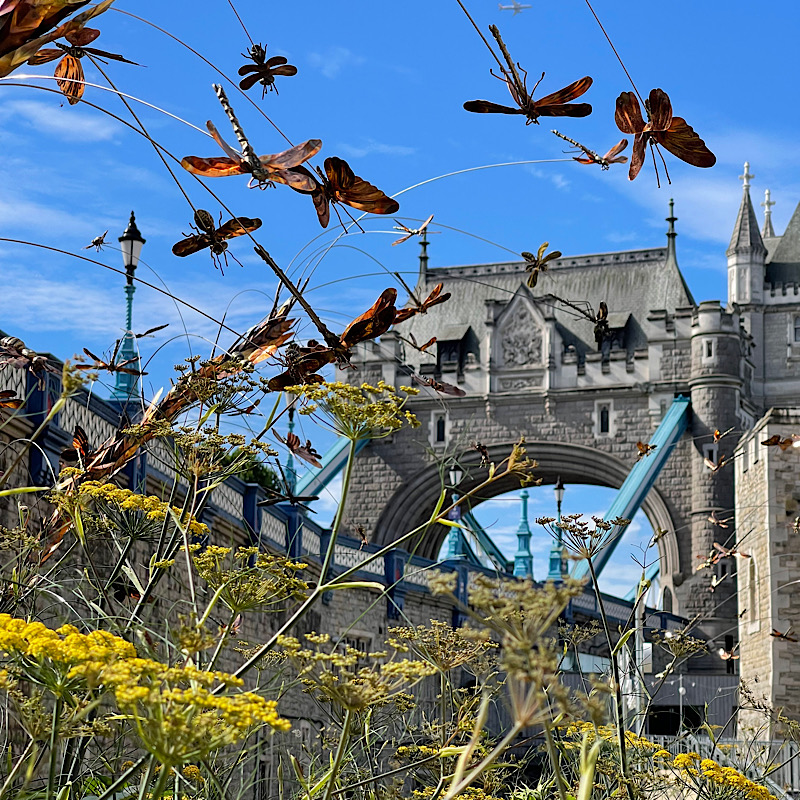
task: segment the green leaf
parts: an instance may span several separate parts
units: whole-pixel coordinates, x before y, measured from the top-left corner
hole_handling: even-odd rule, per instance
[[[625,645],[628,640],[635,632],[635,628],[631,628],[622,635],[614,647],[612,651],[612,656],[616,655]]]
[[[26,493],[30,493],[49,490],[49,487],[17,487],[15,488],[7,489],[0,491],[0,497],[4,497],[14,495]]]
[[[330,583],[320,588],[321,591],[337,590],[342,589],[363,589],[374,590],[382,592],[385,591],[385,586],[381,583],[369,581],[359,581],[349,582],[345,581],[340,583]]]

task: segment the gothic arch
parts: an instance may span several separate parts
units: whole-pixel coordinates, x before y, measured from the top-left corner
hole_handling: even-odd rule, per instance
[[[629,473],[631,465],[605,452],[581,445],[546,441],[533,441],[525,443],[529,456],[538,462],[536,474],[544,484],[554,484],[560,474],[565,484],[576,483],[597,485],[619,488]],[[373,536],[373,541],[382,546],[390,543],[409,531],[425,523],[438,499],[441,487],[438,464],[428,466],[410,481],[397,490],[384,508]],[[642,509],[652,525],[671,532],[659,540],[658,545],[661,562],[661,587],[672,589],[672,575],[680,571],[680,561],[673,520],[664,499],[655,486],[643,502]],[[465,475],[459,488],[468,492],[485,478],[486,470],[479,468],[479,454],[470,452],[458,458]],[[448,531],[443,526],[436,526],[425,533],[415,553],[434,560]],[[512,475],[498,480],[481,498],[475,498],[474,504],[519,488],[519,480]],[[490,458],[496,462],[502,461],[510,451],[512,442],[489,445]]]

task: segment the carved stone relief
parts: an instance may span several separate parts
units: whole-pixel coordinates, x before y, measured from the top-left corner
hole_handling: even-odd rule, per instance
[[[500,332],[500,341],[502,356],[502,366],[515,368],[542,365],[543,333],[535,322],[531,313],[524,305],[520,304],[505,321]]]

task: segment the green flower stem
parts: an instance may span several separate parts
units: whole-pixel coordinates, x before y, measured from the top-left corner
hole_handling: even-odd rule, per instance
[[[349,446],[348,454],[343,481],[341,498],[338,507],[320,574],[319,583],[320,586],[326,583],[328,572],[334,555],[336,542],[339,530],[344,514],[345,503],[347,496],[355,458],[356,448],[356,440],[351,438]]]
[[[280,629],[243,664],[233,673],[235,677],[240,677],[250,671],[261,658],[274,647],[279,637],[284,634],[305,616],[321,596],[323,592],[335,587],[339,583],[364,567],[363,563],[343,571],[330,585],[319,584]],[[394,548],[417,535],[439,519],[444,518],[449,511],[465,499],[478,492],[493,482],[494,478],[490,478],[474,488],[469,492],[460,496],[459,500],[443,510],[442,508],[445,496],[444,491],[431,516],[428,520],[375,553],[364,563],[368,563],[387,554]],[[327,552],[332,554],[333,534]],[[218,693],[222,691],[224,687],[219,685],[213,692]],[[343,497],[346,496],[347,483],[343,483]]]
[[[0,799],[6,796],[7,791],[11,788],[17,776],[21,770],[29,756],[35,747],[35,741],[31,739],[20,756],[16,763],[10,771],[2,786],[0,786]]]
[[[451,786],[443,800],[453,800],[467,788],[489,767],[503,754],[524,727],[521,723],[515,722],[513,726],[503,738],[482,761],[472,769],[467,775],[460,779],[456,785]]]
[[[627,790],[629,800],[635,800],[632,787],[629,781],[622,692],[617,655],[614,650],[604,606],[599,588],[596,571],[591,557],[586,559],[592,580],[602,624],[610,652],[615,698],[615,711],[621,774]]]
[[[62,697],[58,697],[53,708],[51,733],[49,743],[49,764],[47,797],[55,797],[56,777],[57,770],[58,734],[63,703]]]
[[[331,767],[330,774],[323,800],[331,800],[336,780],[344,755],[349,739],[350,730],[352,718],[352,710],[348,708],[345,713],[336,753]]]
[[[561,769],[560,762],[553,738],[549,720],[543,723],[543,728],[548,756],[554,773],[559,797],[559,800],[567,800],[567,793]]]
[[[54,417],[64,407],[67,397],[61,396],[54,404],[52,408],[48,414],[38,427],[26,441],[25,447],[19,452],[9,467],[0,478],[0,487],[4,486],[9,477],[29,451],[33,443],[46,428]]]
[[[212,672],[223,647],[229,636],[238,612],[233,609],[229,620],[224,629],[210,661],[206,669],[207,672]]]

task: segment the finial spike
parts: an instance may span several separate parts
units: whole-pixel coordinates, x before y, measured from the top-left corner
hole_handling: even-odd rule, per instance
[[[764,214],[764,225],[762,231],[762,237],[767,238],[775,237],[775,234],[771,219],[771,207],[775,205],[775,201],[771,201],[771,196],[770,189],[765,189],[765,200],[760,205],[765,209]]]
[[[669,199],[669,215],[666,219],[669,225],[667,233],[667,262],[671,261],[677,263],[676,242],[677,233],[675,229],[675,222],[678,220],[674,213],[674,199]]]
[[[424,286],[427,281],[428,255],[427,251],[428,243],[426,230],[424,230],[420,236],[419,274],[419,281]]]
[[[739,176],[739,179],[743,181],[743,191],[748,191],[750,187],[750,180],[756,177],[754,174],[750,174],[749,170],[750,168],[750,163],[746,161],[744,164],[744,174]]]

